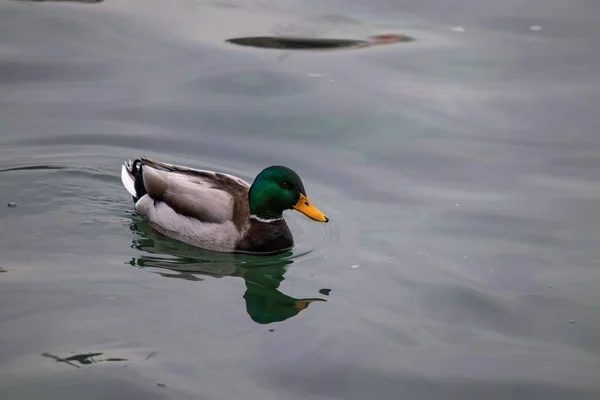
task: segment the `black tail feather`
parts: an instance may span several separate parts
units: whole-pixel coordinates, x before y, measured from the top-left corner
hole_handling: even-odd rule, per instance
[[[142,170],[143,164],[140,159],[136,159],[132,164],[131,171],[131,175],[134,177],[135,181],[136,198],[135,201],[139,200],[143,196],[148,193],[147,192],[144,184]]]

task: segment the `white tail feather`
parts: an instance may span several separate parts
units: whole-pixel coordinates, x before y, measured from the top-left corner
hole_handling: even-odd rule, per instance
[[[127,191],[134,197],[138,196],[137,195],[135,187],[135,181],[131,174],[130,175],[131,162],[129,162],[129,165],[125,164],[122,165],[121,178],[123,184]]]

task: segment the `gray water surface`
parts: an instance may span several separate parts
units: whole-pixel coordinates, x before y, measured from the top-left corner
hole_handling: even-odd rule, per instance
[[[0,399],[325,399],[570,399],[600,399],[600,230],[600,112],[600,3],[594,0],[481,2],[428,0],[419,2],[382,0],[281,1],[108,0],[91,4],[0,0]],[[297,244],[291,253],[265,258],[210,253],[161,238],[133,213],[131,198],[120,183],[120,163],[144,155],[173,163],[236,174],[250,181],[266,165],[285,164],[299,173],[312,201],[332,219],[328,225],[315,223],[296,212],[285,212]],[[243,47],[226,42],[236,37],[280,35],[361,40],[386,33],[410,35],[416,41],[337,51],[300,51]]]

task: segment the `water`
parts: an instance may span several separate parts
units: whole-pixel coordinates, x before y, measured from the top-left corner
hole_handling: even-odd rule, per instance
[[[83,4],[2,0],[0,10],[0,399],[7,399],[223,399],[587,399],[600,399],[599,213],[600,91],[600,3],[591,0],[486,2],[406,1],[177,1],[137,0]],[[298,213],[285,213],[298,244],[292,252],[268,259],[208,253],[159,237],[132,213],[132,203],[118,177],[121,161],[143,155],[169,162],[233,173],[250,180],[266,165],[283,163],[300,173],[311,200],[332,219],[328,225],[314,223]],[[416,41],[356,49],[314,52],[235,46],[228,38],[281,35],[360,40],[386,33],[414,36]]]

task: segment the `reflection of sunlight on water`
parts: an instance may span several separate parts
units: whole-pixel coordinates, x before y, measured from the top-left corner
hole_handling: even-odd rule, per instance
[[[136,267],[157,269],[161,272],[151,271],[164,277],[182,279],[190,281],[203,281],[202,276],[216,278],[228,276],[242,278],[245,282],[246,291],[243,296],[245,300],[247,313],[256,323],[265,324],[283,321],[296,315],[314,302],[326,302],[320,298],[294,298],[286,295],[278,290],[289,265],[300,259],[304,255],[310,253],[299,254],[289,251],[276,255],[268,256],[219,253],[208,251],[169,239],[157,233],[146,223],[135,217],[130,227],[135,236],[132,247],[145,253],[130,260],[129,264]]]

